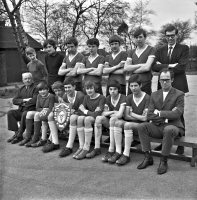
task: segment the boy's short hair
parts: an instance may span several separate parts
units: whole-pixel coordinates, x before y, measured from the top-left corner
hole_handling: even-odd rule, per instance
[[[100,44],[98,39],[96,38],[90,38],[92,39],[88,39],[86,43],[88,45],[97,45],[95,46],[99,47],[99,43]]]
[[[78,40],[74,37],[70,37],[66,38],[65,44],[67,45],[68,44],[74,44],[75,47],[78,46]]]
[[[62,82],[60,81],[56,81],[56,83],[55,81],[51,87],[54,92],[54,89],[60,89],[64,91],[64,86]]]
[[[117,80],[113,80],[109,82],[108,87],[108,88],[113,87],[117,88],[119,92],[120,90],[120,84]]]
[[[129,85],[132,83],[138,83],[140,86],[141,84],[142,83],[139,75],[138,74],[134,74],[130,76],[129,81]]]
[[[123,41],[122,38],[117,35],[114,35],[110,37],[109,40],[109,44],[113,43],[114,42],[119,42],[119,44],[122,44]]]
[[[44,41],[43,46],[45,48],[46,48],[48,44],[52,45],[55,50],[56,48],[56,41],[53,39],[48,39]]]
[[[93,87],[96,92],[98,88],[98,87],[94,81],[86,81],[84,84],[84,89],[92,88]]]
[[[167,26],[165,30],[165,35],[166,33],[166,32],[170,32],[174,30],[175,30],[175,34],[178,34],[178,29],[173,25],[171,24]]]
[[[147,35],[147,34],[145,30],[141,28],[137,28],[134,33],[133,35],[135,39],[136,38],[140,35],[143,34],[143,35],[146,39]]]
[[[73,78],[71,77],[69,77],[65,79],[63,83],[63,85],[70,85],[75,86],[76,84]]]
[[[36,89],[37,87],[38,91],[39,91],[43,89],[49,89],[49,87],[46,81],[42,81],[37,85]]]
[[[32,54],[36,54],[36,52],[34,48],[30,47],[26,47],[25,51],[27,55]]]

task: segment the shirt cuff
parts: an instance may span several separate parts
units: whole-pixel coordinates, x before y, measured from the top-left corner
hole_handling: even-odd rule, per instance
[[[85,110],[85,111],[83,112],[86,116],[88,112],[88,110]]]

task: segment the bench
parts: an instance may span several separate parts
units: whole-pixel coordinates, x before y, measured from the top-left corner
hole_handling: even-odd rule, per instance
[[[190,162],[191,167],[195,167],[195,166],[197,163],[197,138],[193,137],[191,137],[185,136],[187,137],[182,137],[175,140],[174,142],[174,146],[182,146],[192,148],[192,156],[186,155],[180,155],[173,153],[170,154],[169,157],[170,158],[178,160],[182,160],[185,161]],[[140,145],[139,145],[135,147],[131,147],[131,150],[132,152],[143,153],[141,149]],[[150,141],[153,143],[157,143],[161,144],[162,143],[162,139],[150,138]],[[161,156],[161,152],[160,151],[156,151],[152,150],[152,154],[157,156]],[[102,146],[107,146],[110,144],[102,142]]]
[[[192,156],[184,155],[172,154],[171,152],[170,157],[173,158],[180,160],[189,161],[191,166],[191,167],[195,167],[195,166],[197,163],[197,138],[193,137],[191,137],[185,136],[187,137],[183,137],[176,139],[175,138],[174,145],[176,146],[180,146],[192,148]],[[154,143],[162,143],[162,139],[151,138],[150,141]]]

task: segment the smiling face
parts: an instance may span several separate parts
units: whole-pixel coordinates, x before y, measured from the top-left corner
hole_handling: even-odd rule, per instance
[[[23,74],[22,79],[25,86],[28,86],[32,84],[33,80],[31,75],[27,73],[28,74]]]
[[[90,86],[92,87],[86,87],[85,89],[88,96],[89,96],[91,97],[89,98],[94,97],[95,93],[96,93],[95,90],[94,86]]]
[[[178,36],[176,33],[176,30],[172,30],[174,31],[166,31],[166,34],[165,32],[166,39],[169,45],[172,46],[176,43]]]
[[[55,51],[54,47],[50,44],[47,44],[46,46],[46,50],[49,55],[50,53],[50,55],[54,53]]]
[[[39,94],[43,97],[47,97],[48,93],[49,95],[49,90],[45,88],[39,90]]]
[[[75,90],[75,86],[74,86],[70,84],[66,85],[64,85],[64,89],[66,94],[69,95],[73,94],[73,93]]]

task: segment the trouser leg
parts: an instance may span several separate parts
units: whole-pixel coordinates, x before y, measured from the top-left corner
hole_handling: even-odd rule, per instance
[[[21,120],[22,112],[18,110],[10,110],[10,112],[9,110],[7,114],[8,130],[12,131],[16,131],[14,132],[18,131],[18,123],[17,125],[18,121],[19,121]]]
[[[26,119],[27,111],[24,111],[22,114],[20,122],[20,127],[17,135],[18,137],[22,137],[23,135],[24,130],[25,132],[26,126]]]

